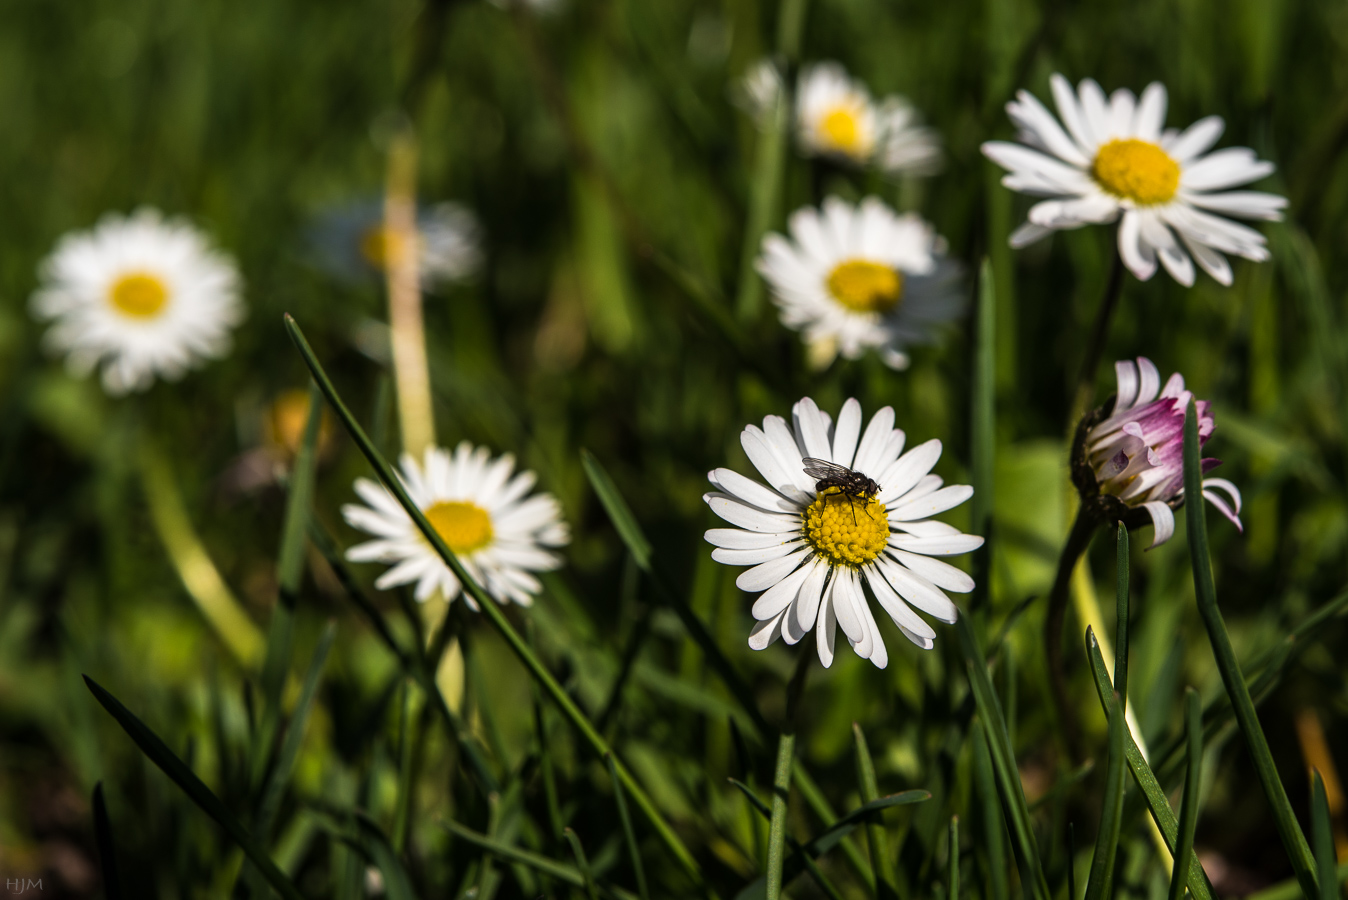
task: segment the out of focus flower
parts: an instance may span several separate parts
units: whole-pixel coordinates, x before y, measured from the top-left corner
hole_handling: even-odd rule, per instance
[[[311,396],[310,391],[296,388],[284,391],[278,395],[267,409],[263,424],[265,443],[284,458],[292,458],[299,452],[311,407]],[[321,457],[330,446],[334,435],[334,424],[330,413],[325,405],[321,411],[317,441],[317,452]]]
[[[542,586],[532,573],[560,567],[562,558],[548,550],[569,543],[569,530],[551,493],[528,494],[537,479],[532,471],[514,472],[515,459],[510,453],[491,460],[489,449],[461,442],[452,454],[438,447],[427,448],[421,465],[409,455],[402,456],[400,479],[411,498],[467,570],[496,600],[529,606]],[[355,490],[368,505],[348,504],[342,510],[347,523],[377,538],[349,549],[346,557],[354,562],[379,562],[393,566],[375,581],[381,589],[414,583],[416,600],[425,601],[438,590],[448,602],[461,592],[459,580],[423,536],[393,495],[382,486],[364,478],[355,481]],[[478,605],[465,593],[465,602],[476,611]]]
[[[834,62],[812,64],[802,70],[797,86],[796,107],[796,125],[799,145],[806,154],[834,157],[859,165],[874,165],[891,174],[905,173],[929,174],[940,165],[940,142],[934,131],[920,126],[916,112],[907,100],[895,94],[875,103],[864,84],[851,78],[842,66]]]
[[[731,100],[753,118],[758,128],[766,128],[771,121],[778,104],[782,101],[784,87],[780,70],[772,60],[764,58],[752,64],[731,89]]]
[[[361,281],[382,273],[390,253],[389,241],[399,239],[384,226],[382,204],[374,201],[334,210],[321,219],[314,230],[313,241],[320,263],[332,274],[349,281]],[[481,267],[482,256],[480,227],[476,217],[469,209],[457,203],[445,202],[419,210],[417,222],[422,286],[432,288],[471,279]]]
[[[212,247],[206,236],[184,221],[166,219],[156,210],[143,208],[128,216],[106,214],[92,230],[64,235],[41,267],[41,285],[29,303],[34,317],[54,322],[43,341],[50,350],[64,354],[69,370],[82,377],[101,365],[103,386],[110,394],[119,395],[148,388],[157,377],[174,381],[206,359],[223,357],[230,348],[230,331],[246,314],[240,298],[240,278],[232,259]]]
[[[1189,287],[1195,280],[1194,262],[1223,285],[1232,283],[1232,271],[1224,253],[1262,262],[1269,257],[1264,236],[1223,216],[1279,221],[1287,199],[1269,193],[1229,190],[1270,175],[1274,168],[1247,148],[1228,148],[1208,154],[1225,127],[1220,116],[1205,117],[1181,132],[1163,129],[1167,105],[1166,88],[1152,82],[1138,99],[1127,89],[1116,90],[1108,100],[1097,82],[1086,79],[1076,92],[1062,75],[1054,74],[1051,85],[1062,124],[1032,95],[1024,90],[1006,107],[1023,143],[989,141],[981,147],[986,156],[1009,171],[1002,184],[1016,191],[1049,198],[1031,208],[1027,222],[1011,235],[1012,247],[1026,246],[1056,230],[1120,221],[1117,244],[1123,261],[1135,276],[1146,281],[1156,272],[1157,259],[1177,281]]]
[[[975,584],[966,573],[933,557],[963,554],[980,547],[984,540],[928,518],[957,506],[973,495],[971,486],[942,487],[942,479],[930,473],[941,453],[941,442],[933,439],[903,454],[905,432],[894,428],[894,412],[889,406],[877,411],[862,434],[862,409],[856,399],[846,401],[835,424],[808,396],[794,405],[791,425],[779,416],[766,416],[761,427],[747,425],[740,438],[746,454],[768,485],[725,468],[708,473],[716,491],[703,496],[715,514],[736,527],[707,530],[705,539],[716,547],[712,559],[730,565],[751,566],[735,582],[743,590],[760,594],[751,611],[757,622],[748,641],[751,648],[761,650],[780,638],[793,645],[814,629],[819,657],[825,667],[833,662],[837,626],[858,655],[884,668],[888,652],[867,599],[866,587],[908,640],[927,650],[934,646],[935,631],[913,608],[946,622],[955,622],[959,610],[943,591],[969,592]],[[806,457],[849,470],[874,483],[875,490],[849,495],[819,482],[806,471]]]
[[[1101,421],[1083,423],[1085,429],[1078,439],[1078,466],[1074,476],[1088,497],[1098,495],[1107,506],[1103,511],[1109,519],[1125,519],[1129,510],[1145,510],[1154,526],[1153,548],[1167,541],[1174,534],[1174,512],[1183,502],[1183,437],[1186,409],[1193,394],[1185,389],[1183,377],[1175,372],[1162,388],[1157,367],[1149,360],[1143,357],[1115,363],[1118,388],[1112,413]],[[1234,483],[1222,478],[1204,478],[1202,496],[1241,530],[1241,495]],[[1216,427],[1208,400],[1195,402],[1200,446],[1206,443]],[[1221,464],[1218,459],[1206,458],[1200,462],[1203,474]]]
[[[958,267],[944,257],[945,243],[916,213],[898,214],[873,196],[855,206],[831,196],[820,210],[806,208],[796,211],[788,220],[790,239],[776,233],[765,236],[757,267],[769,284],[785,325],[802,332],[815,367],[827,367],[838,353],[851,360],[874,348],[886,364],[897,370],[908,367],[907,347],[932,341],[936,326],[961,314],[964,300],[958,286]]]

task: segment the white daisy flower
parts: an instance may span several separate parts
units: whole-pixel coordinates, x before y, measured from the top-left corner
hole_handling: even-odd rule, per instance
[[[315,229],[314,241],[321,264],[335,275],[349,281],[359,281],[383,272],[389,253],[388,241],[393,237],[384,225],[382,202],[368,201],[333,211],[324,216]],[[470,280],[481,267],[483,256],[480,224],[472,211],[459,203],[445,202],[418,210],[417,222],[420,262],[420,277],[423,285],[431,288]]]
[[[797,86],[796,110],[798,142],[806,154],[836,157],[859,165],[873,164],[892,174],[907,172],[929,174],[940,165],[940,142],[935,132],[918,124],[916,111],[906,99],[894,94],[876,104],[865,85],[849,77],[845,69],[835,61],[808,65],[801,72]]]
[[[763,129],[770,124],[784,93],[782,76],[777,66],[771,59],[763,58],[752,64],[730,90],[731,100],[751,117],[758,128]]]
[[[42,283],[29,302],[34,317],[54,323],[44,336],[44,344],[52,351],[65,354],[67,367],[81,377],[101,365],[103,386],[114,396],[147,389],[157,377],[174,381],[206,359],[223,357],[230,348],[230,330],[244,317],[239,274],[232,259],[212,247],[206,236],[184,221],[165,219],[157,210],[143,208],[128,216],[106,214],[92,230],[64,235],[40,269]]]
[[[749,424],[741,435],[742,447],[768,486],[724,467],[708,474],[717,490],[704,496],[712,511],[736,527],[712,529],[705,534],[717,562],[751,566],[735,582],[743,591],[762,592],[751,609],[757,623],[749,639],[750,648],[761,650],[780,638],[793,645],[814,628],[820,660],[826,668],[833,663],[837,625],[858,655],[884,668],[888,653],[867,599],[866,588],[907,638],[925,650],[934,647],[935,631],[913,608],[952,624],[959,612],[944,591],[969,592],[975,584],[966,573],[933,557],[963,554],[980,547],[984,540],[928,518],[958,505],[973,495],[971,486],[943,486],[942,478],[929,474],[941,454],[941,441],[933,439],[904,453],[905,432],[894,428],[894,410],[885,406],[873,416],[863,435],[861,405],[853,398],[844,403],[836,424],[807,397],[794,405],[791,426],[779,416],[766,416],[761,429]],[[875,483],[858,496],[848,496],[806,474],[807,458],[846,468]]]
[[[561,547],[569,542],[569,531],[557,501],[549,492],[526,496],[537,479],[531,470],[512,474],[516,460],[509,453],[492,460],[488,449],[464,441],[452,452],[436,447],[427,448],[421,466],[409,455],[402,456],[400,479],[411,498],[475,580],[499,602],[529,606],[542,586],[532,572],[557,569],[562,559],[544,547]],[[367,505],[346,504],[341,512],[351,526],[374,535],[377,539],[349,548],[346,558],[355,562],[380,562],[393,566],[374,582],[379,589],[414,583],[416,600],[425,601],[438,590],[446,600],[453,600],[462,591],[460,582],[387,489],[368,479],[357,479],[353,487]],[[476,602],[465,593],[465,602],[476,611]]]
[[[813,365],[823,369],[839,354],[853,360],[872,348],[879,351],[884,362],[896,370],[906,368],[910,360],[904,348],[933,340],[934,326],[961,315],[965,301],[958,285],[959,266],[944,257],[945,243],[916,213],[897,214],[877,198],[869,197],[856,206],[830,196],[819,211],[807,207],[793,213],[788,222],[790,239],[776,233],[765,236],[757,267],[770,286],[784,324],[803,333]]]
[[[1082,81],[1076,93],[1064,77],[1055,73],[1050,82],[1063,127],[1035,97],[1024,90],[1006,107],[1023,144],[992,141],[982,145],[983,154],[1010,172],[1001,183],[1015,191],[1052,198],[1033,206],[1026,223],[1010,236],[1012,247],[1024,247],[1054,231],[1119,220],[1118,245],[1122,260],[1138,279],[1147,280],[1156,272],[1157,258],[1178,283],[1191,287],[1195,278],[1193,261],[1224,286],[1232,284],[1232,271],[1224,253],[1262,262],[1269,257],[1264,236],[1223,216],[1279,221],[1287,199],[1269,193],[1228,190],[1260,179],[1274,171],[1273,163],[1258,160],[1251,149],[1238,147],[1208,153],[1225,127],[1220,116],[1205,117],[1181,132],[1163,129],[1167,105],[1166,88],[1158,82],[1151,83],[1137,100],[1128,89],[1116,90],[1108,100],[1095,80]]]

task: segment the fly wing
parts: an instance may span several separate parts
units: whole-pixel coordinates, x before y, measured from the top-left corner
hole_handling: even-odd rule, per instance
[[[846,478],[852,476],[852,471],[846,467],[818,458],[805,457],[801,460],[805,474],[817,480],[824,480]]]

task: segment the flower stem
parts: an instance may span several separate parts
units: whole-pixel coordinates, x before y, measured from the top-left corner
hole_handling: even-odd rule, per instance
[[[772,797],[766,880],[766,900],[777,900],[781,897],[786,830],[787,802],[789,792],[795,739],[794,729],[782,732],[779,741]]]
[[[1049,596],[1049,603],[1046,615],[1044,638],[1052,691],[1059,721],[1073,759],[1080,757],[1080,735],[1071,712],[1067,692],[1062,637],[1066,611],[1071,591],[1072,576],[1077,564],[1088,548],[1097,523],[1083,506],[1078,511],[1060,556],[1056,577]]]
[[[1077,382],[1077,389],[1069,420],[1069,429],[1074,428],[1088,407],[1094,394],[1096,373],[1107,339],[1110,324],[1121,293],[1124,269],[1121,257],[1116,247],[1104,293],[1098,308]]]

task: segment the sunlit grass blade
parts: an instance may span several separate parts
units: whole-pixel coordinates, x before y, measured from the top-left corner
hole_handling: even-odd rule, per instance
[[[83,680],[100,704],[107,710],[147,757],[158,767],[204,812],[225,830],[267,881],[286,900],[302,900],[301,894],[274,863],[262,847],[215,795],[167,746],[160,738],[111,694],[86,675]]]
[[[102,782],[95,784],[92,796],[92,806],[95,838],[99,856],[105,900],[121,900],[122,895],[114,842],[112,838],[112,829],[106,806]]]
[[[1119,841],[1124,789],[1123,774],[1124,763],[1123,740],[1127,730],[1120,701],[1116,693],[1112,699],[1109,715],[1109,744],[1104,794],[1100,823],[1084,900],[1101,900],[1113,894],[1115,863]]]
[[[881,900],[890,900],[897,897],[896,881],[887,837],[883,823],[877,819],[868,825],[867,834],[870,850],[872,867],[875,874],[875,896]],[[879,797],[874,765],[865,737],[858,723],[854,722],[852,727],[854,742],[859,793],[863,802],[871,802]]]
[[[362,813],[357,813],[356,820],[359,832],[373,862],[383,876],[384,894],[389,900],[418,900],[412,887],[410,878],[388,839],[373,820]]]
[[[1337,883],[1335,845],[1330,810],[1323,778],[1318,770],[1311,769],[1311,809],[1313,849],[1320,886],[1319,900],[1336,900],[1340,895]]]
[[[960,893],[960,852],[959,819],[958,814],[951,817],[949,828],[947,872],[947,900],[958,900]]]
[[[612,755],[605,754],[605,763],[608,768],[614,792],[614,797],[638,886],[638,893],[642,900],[649,900],[649,896],[644,868],[624,796],[621,781],[617,774]]]
[[[1114,690],[1118,695],[1120,708],[1126,711],[1127,701],[1129,607],[1129,534],[1126,526],[1121,521],[1117,527],[1116,559],[1117,573],[1116,604],[1115,661],[1113,684]]]
[[[645,572],[651,572],[652,546],[645,536],[631,509],[604,468],[588,450],[581,448],[580,455],[585,474],[623,542],[631,553],[637,565]]]
[[[966,614],[960,616],[956,624],[977,711],[986,731],[994,778],[1001,796],[1026,896],[1046,900],[1050,896],[1022,786],[1000,707],[987,672],[987,665]]]
[[[1318,890],[1314,859],[1294,814],[1277,770],[1232,646],[1218,605],[1210,562],[1200,468],[1197,415],[1194,402],[1190,399],[1184,425],[1184,485],[1187,532],[1198,607],[1209,637],[1225,689],[1232,701],[1236,718],[1254,763],[1261,785],[1271,807],[1277,830],[1299,882],[1307,896],[1316,896]]]
[[[1169,900],[1183,900],[1189,875],[1187,862],[1192,854],[1199,809],[1202,768],[1203,739],[1200,698],[1195,689],[1189,688],[1186,693],[1187,775],[1182,799],[1178,835],[1168,896]]]
[[[1154,820],[1166,842],[1168,849],[1174,854],[1178,835],[1178,821],[1163,789],[1130,733],[1126,731],[1123,737],[1123,751],[1134,779],[1141,791]],[[1088,627],[1085,642],[1091,670],[1102,709],[1108,714],[1114,691],[1104,660],[1092,629]],[[1188,864],[1188,889],[1195,900],[1212,900],[1213,892],[1198,857],[1191,851]]]
[[[516,655],[598,756],[612,751],[602,736],[511,624],[497,602],[472,577],[409,496],[401,483],[342,401],[296,322],[288,315],[284,319],[287,330],[325,396],[385,487],[390,491],[432,547],[451,569],[464,587],[474,598],[485,616],[498,631]],[[699,864],[657,808],[652,800],[615,754],[615,765],[622,781],[666,845],[699,885],[703,880]]]

